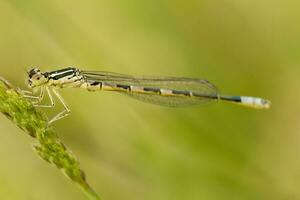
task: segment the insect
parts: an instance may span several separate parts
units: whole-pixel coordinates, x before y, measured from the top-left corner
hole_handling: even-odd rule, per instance
[[[138,77],[110,72],[94,71],[83,71],[77,68],[70,67],[54,71],[43,72],[38,69],[40,68],[34,68],[28,71],[28,77],[27,82],[30,88],[38,88],[40,92],[39,96],[33,96],[25,95],[26,97],[36,99],[33,102],[36,107],[54,107],[55,103],[53,97],[54,94],[64,107],[64,110],[53,117],[49,122],[50,124],[67,116],[70,112],[70,108],[56,89],[69,88],[81,88],[90,91],[113,91],[124,94],[139,100],[150,103],[165,106],[176,107],[200,104],[212,101],[221,101],[230,102],[258,109],[265,109],[269,108],[271,104],[270,101],[261,98],[242,96],[231,96],[221,95],[216,87],[211,83],[206,80],[190,78],[170,77]],[[44,97],[45,91],[51,100],[51,105],[44,105],[40,104]]]

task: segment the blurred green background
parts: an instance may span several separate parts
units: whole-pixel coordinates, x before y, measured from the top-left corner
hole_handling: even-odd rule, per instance
[[[44,70],[53,70],[69,66],[75,66],[89,70],[102,70],[137,75],[147,75],[199,77],[207,79],[216,84],[223,93],[266,97],[272,101],[272,110],[260,111],[223,103],[175,109],[146,104],[117,94],[106,92],[94,93],[73,89],[61,91],[73,111],[71,116],[58,122],[54,125],[61,138],[79,159],[89,181],[104,200],[183,200],[207,200],[300,199],[300,122],[299,86],[300,42],[300,1],[242,0],[197,0],[181,1],[155,0],[149,1],[127,0],[88,0],[79,2],[68,0],[41,1],[37,0],[0,0],[0,74],[19,87],[25,88],[26,70],[31,66],[39,66]],[[40,160],[31,148],[32,140],[3,116],[0,116],[0,159],[0,199],[19,200],[82,200],[87,199],[78,188],[55,168]],[[46,111],[51,116],[62,108],[58,107],[53,111]]]

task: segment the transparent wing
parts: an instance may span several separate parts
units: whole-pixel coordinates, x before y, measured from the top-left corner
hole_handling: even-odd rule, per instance
[[[100,82],[114,85],[133,86],[137,86],[142,87],[145,89],[162,89],[176,91],[177,95],[163,96],[158,93],[144,92],[139,92],[139,93],[127,91],[121,93],[125,94],[136,99],[146,102],[159,105],[176,107],[181,106],[185,106],[199,104],[211,101],[215,98],[208,98],[211,97],[218,97],[218,89],[212,84],[205,80],[201,79],[186,78],[172,77],[136,77],[122,74],[107,72],[90,72],[86,71],[81,73],[87,82]],[[182,94],[192,93],[192,96],[182,95]]]

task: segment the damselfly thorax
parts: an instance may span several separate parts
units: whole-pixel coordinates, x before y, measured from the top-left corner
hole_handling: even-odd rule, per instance
[[[221,95],[216,87],[211,83],[206,80],[190,78],[170,77],[136,77],[117,73],[96,71],[82,71],[79,69],[70,67],[64,69],[48,72],[42,72],[37,68],[31,69],[28,73],[28,83],[31,88],[38,88],[41,90],[39,97],[29,96],[28,97],[36,99],[35,106],[42,107],[52,107],[56,104],[53,99],[52,94],[58,97],[58,98],[63,105],[65,110],[57,115],[48,122],[51,123],[68,115],[70,110],[66,103],[56,90],[56,88],[81,88],[90,91],[113,91],[125,94],[136,99],[146,102],[159,105],[175,107],[193,105],[199,104],[212,101],[225,101],[235,103],[253,108],[265,109],[270,107],[270,101],[261,98],[241,96],[231,96]],[[45,90],[49,96],[52,105],[41,105],[40,103],[44,96]]]

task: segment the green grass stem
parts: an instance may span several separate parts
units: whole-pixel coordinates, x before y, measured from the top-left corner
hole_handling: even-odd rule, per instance
[[[23,130],[27,134],[36,140],[34,147],[40,157],[49,163],[54,165],[63,172],[66,176],[79,185],[79,186],[90,200],[100,200],[100,198],[87,182],[84,172],[81,169],[78,161],[68,148],[63,144],[51,126],[48,126],[48,119],[44,113],[35,109],[31,101],[25,98],[20,90],[14,87],[6,80],[0,77],[0,111],[17,126]]]

